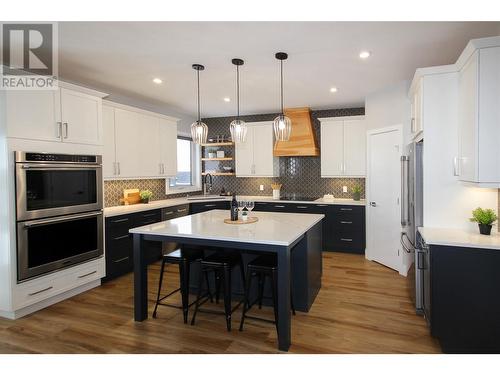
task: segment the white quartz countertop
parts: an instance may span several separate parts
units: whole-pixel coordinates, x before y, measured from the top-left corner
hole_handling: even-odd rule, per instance
[[[252,212],[250,216],[259,218],[257,222],[249,224],[224,224],[224,219],[229,218],[230,210],[212,210],[209,211],[131,229],[129,233],[142,234],[149,234],[190,238],[240,242],[284,246],[289,246],[302,236],[302,235],[325,217],[321,214],[279,213],[269,212]]]
[[[500,250],[500,233],[497,232],[497,228],[493,226],[491,235],[481,235],[478,230],[475,232],[458,229],[435,228],[427,227],[420,227],[418,229],[423,238],[428,245],[436,245],[479,248]]]
[[[184,204],[220,201],[227,201],[232,199],[232,197],[213,198],[189,200],[184,197],[182,198],[175,198],[163,200],[152,201],[147,204],[143,204],[125,205],[108,207],[104,208],[104,216],[109,217],[127,214],[144,211],[165,208]],[[366,204],[365,200],[355,201],[351,199],[344,199],[324,200],[321,198],[314,201],[282,201],[273,199],[272,196],[238,196],[238,199],[257,201],[262,202],[283,203],[317,204],[340,205],[350,205],[363,206]]]

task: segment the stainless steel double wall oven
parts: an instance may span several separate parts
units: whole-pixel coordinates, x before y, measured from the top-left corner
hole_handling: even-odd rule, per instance
[[[18,281],[22,281],[101,256],[103,252],[103,214],[102,157],[97,155],[77,155],[21,152],[17,151],[15,155],[17,242]]]

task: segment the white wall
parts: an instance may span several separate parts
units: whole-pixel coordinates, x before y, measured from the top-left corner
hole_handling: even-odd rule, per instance
[[[403,128],[404,144],[408,143],[410,131],[411,104],[408,98],[409,81],[403,81],[366,96],[365,111],[367,130],[377,129],[389,126],[402,124]]]
[[[468,186],[458,180],[453,173],[453,160],[458,154],[458,73],[433,74],[424,76],[424,99],[423,103],[424,145],[424,226],[432,227],[451,228],[470,230],[477,230],[477,225],[468,220],[473,209],[479,206],[496,210],[498,197],[497,189],[487,189]]]

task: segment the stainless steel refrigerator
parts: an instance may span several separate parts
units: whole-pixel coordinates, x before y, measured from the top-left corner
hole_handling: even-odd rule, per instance
[[[412,291],[412,295],[416,308],[417,314],[423,314],[423,269],[424,251],[418,244],[420,243],[418,231],[418,227],[423,226],[423,158],[424,144],[423,140],[418,142],[413,142],[408,145],[406,155],[401,157],[401,184],[402,188],[401,221],[401,243],[403,248],[406,252],[414,254],[414,262],[409,272],[409,284]]]

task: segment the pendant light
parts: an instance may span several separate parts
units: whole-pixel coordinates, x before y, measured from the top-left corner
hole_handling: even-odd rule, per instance
[[[237,143],[241,143],[245,142],[247,131],[247,127],[244,121],[240,119],[239,85],[239,67],[244,64],[244,60],[235,58],[236,59],[232,59],[232,63],[236,66],[237,82],[237,118],[230,123],[230,131],[233,142]]]
[[[200,144],[206,143],[207,141],[208,128],[206,124],[201,121],[200,106],[200,71],[204,70],[204,66],[199,64],[193,64],[192,67],[197,73],[197,94],[198,116],[198,120],[191,124],[191,134],[193,142]]]
[[[276,141],[288,141],[290,137],[291,133],[291,119],[284,115],[283,94],[283,61],[287,59],[288,57],[287,53],[279,52],[275,54],[276,59],[280,60],[281,92],[281,114],[275,118],[273,123],[275,136]]]

